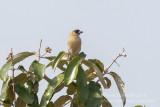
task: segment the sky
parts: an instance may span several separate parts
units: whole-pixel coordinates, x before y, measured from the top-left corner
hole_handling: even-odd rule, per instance
[[[62,50],[67,52],[67,42],[71,31],[78,28],[84,32],[81,36],[82,42],[82,49],[80,50],[87,54],[87,59],[98,59],[102,61],[107,68],[115,57],[125,48],[127,56],[126,58],[119,58],[117,61],[120,66],[119,68],[115,63],[109,70],[116,72],[122,79],[125,83],[126,99],[127,97],[126,107],[133,107],[136,105],[146,105],[146,107],[158,107],[160,104],[160,88],[159,84],[160,78],[159,79],[160,71],[159,65],[160,57],[160,52],[159,48],[160,44],[160,13],[159,15],[160,6],[159,8],[160,0],[0,0],[0,67],[7,61],[5,60],[9,53],[12,47],[14,54],[25,51],[38,51],[40,38],[42,38],[42,53],[44,52],[44,48],[48,46],[52,49],[52,53],[47,56],[55,56]],[[122,107],[122,104],[118,90],[112,77],[108,76],[112,81],[112,85],[110,89],[103,90],[104,95],[105,95],[114,107]],[[40,90],[38,96],[40,99],[47,86],[46,81],[41,81]],[[36,57],[32,57],[19,63],[25,65],[26,69]],[[52,78],[61,72],[57,69],[55,74],[50,68],[46,72],[47,75]],[[63,93],[57,93],[52,100],[55,101],[60,95],[67,94],[64,90]],[[49,62],[41,60],[41,62],[46,64]],[[0,85],[1,87],[2,81],[1,80]]]

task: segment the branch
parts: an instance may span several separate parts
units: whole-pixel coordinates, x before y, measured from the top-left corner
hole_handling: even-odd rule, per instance
[[[122,51],[112,62],[104,71],[105,75],[107,73],[111,66],[115,63],[119,66],[119,65],[116,61],[118,58],[124,56],[122,57],[126,57],[128,55],[124,54],[125,50],[124,47]]]
[[[112,62],[104,71],[103,75],[102,73],[103,76],[108,73],[108,71],[113,64],[116,63],[119,67],[120,65],[115,61],[120,57],[126,57],[128,55],[124,54],[125,50],[124,47],[121,53],[119,53],[119,54]],[[99,80],[96,81],[99,82]]]

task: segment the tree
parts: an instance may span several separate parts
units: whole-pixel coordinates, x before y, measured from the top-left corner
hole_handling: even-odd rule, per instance
[[[103,97],[102,90],[102,86],[105,89],[109,89],[111,85],[111,80],[106,75],[111,75],[114,79],[116,83],[121,96],[122,102],[124,107],[126,100],[124,89],[124,83],[118,74],[114,72],[109,71],[110,67],[114,64],[119,57],[126,57],[126,54],[124,54],[124,49],[112,62],[105,70],[104,65],[100,60],[96,59],[85,59],[86,55],[83,51],[77,56],[68,61],[68,54],[62,50],[57,56],[50,56],[48,57],[44,56],[48,53],[51,53],[52,48],[51,50],[48,46],[45,50],[47,52],[40,56],[40,52],[42,40],[41,40],[39,49],[38,53],[34,52],[23,52],[13,55],[12,48],[6,63],[2,67],[0,70],[0,78],[3,82],[0,97],[1,105],[8,107],[12,106],[19,107],[27,107],[25,106],[34,107],[60,107],[64,106],[69,103],[71,107],[100,107],[102,104],[102,107],[113,107],[104,95]],[[33,55],[38,56],[38,59],[33,61],[30,65],[28,72],[23,66],[24,65],[19,65],[17,69],[13,66],[20,63],[19,62]],[[37,93],[39,90],[39,83],[43,78],[49,83],[39,103]],[[53,73],[58,67],[62,72],[58,75],[52,79],[48,78],[45,73],[45,69],[51,65]],[[55,93],[59,92],[65,87],[67,87],[67,95],[63,95],[58,98],[54,103],[51,100]],[[39,61],[43,58],[50,61],[48,65],[46,66]],[[18,70],[23,71],[18,75],[14,77],[14,70]],[[12,71],[12,76],[8,76],[7,72]],[[87,66],[87,70],[84,70],[83,66]],[[66,65],[67,67],[63,66]],[[95,79],[98,78],[98,80]]]

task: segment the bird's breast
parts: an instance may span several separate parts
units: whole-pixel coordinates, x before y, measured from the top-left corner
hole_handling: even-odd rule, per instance
[[[70,37],[68,43],[68,51],[72,56],[76,55],[80,52],[81,48],[81,40],[79,36],[77,37]]]

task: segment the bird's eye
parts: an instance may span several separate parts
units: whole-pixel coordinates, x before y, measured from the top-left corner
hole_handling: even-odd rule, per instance
[[[80,30],[75,30],[75,33],[79,34]]]

